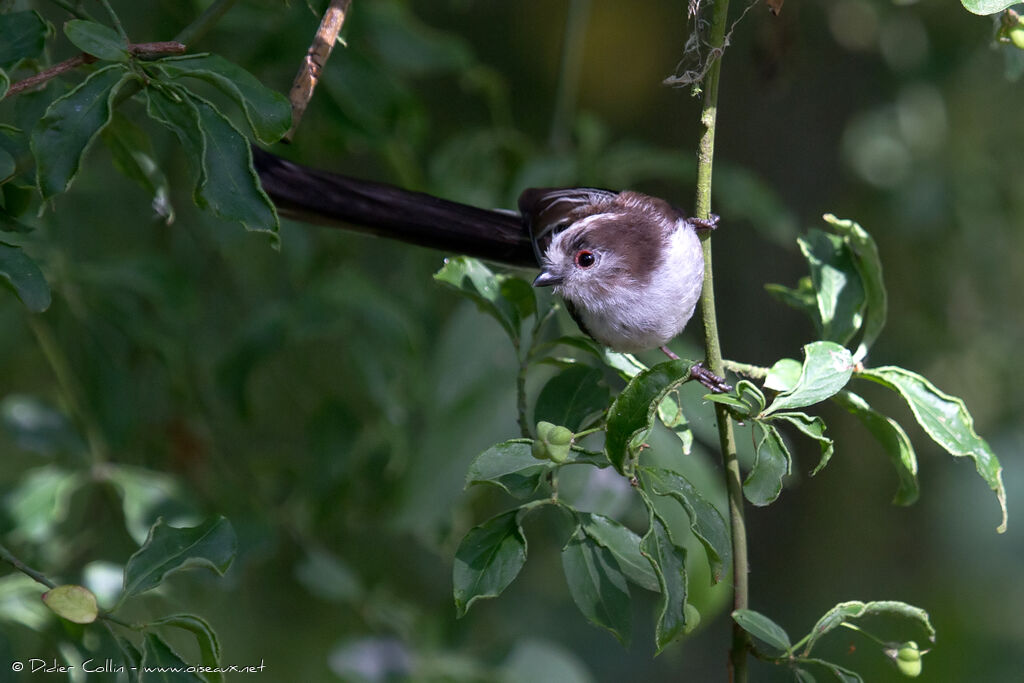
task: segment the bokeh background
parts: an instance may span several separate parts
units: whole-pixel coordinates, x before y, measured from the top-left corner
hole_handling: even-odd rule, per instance
[[[462,490],[466,466],[487,445],[515,436],[515,356],[497,323],[430,279],[446,255],[342,231],[285,223],[279,252],[262,236],[215,220],[191,206],[187,166],[173,139],[146,123],[137,102],[121,109],[151,134],[155,158],[168,176],[176,220],[170,226],[153,213],[150,196],[115,171],[108,150],[96,144],[76,185],[19,240],[42,264],[55,296],[49,312],[33,316],[7,291],[0,293],[0,540],[30,564],[103,593],[156,515],[184,522],[223,513],[239,532],[240,552],[226,578],[189,571],[127,609],[137,617],[191,610],[206,616],[222,637],[225,663],[267,663],[261,680],[574,681],[724,681],[729,628],[726,593],[693,586],[704,616],[699,630],[654,658],[651,595],[636,595],[636,634],[629,649],[584,621],[569,598],[557,557],[565,531],[543,515],[527,523],[530,561],[508,592],[455,621],[450,579],[454,548],[469,527],[512,503],[496,490]],[[998,505],[969,462],[954,460],[931,443],[899,402],[867,386],[863,393],[907,427],[920,459],[921,500],[910,508],[892,506],[896,476],[873,439],[842,410],[821,408],[837,447],[832,464],[811,480],[817,453],[797,440],[794,477],[775,505],[748,511],[752,604],[798,636],[835,602],[896,598],[927,609],[940,635],[921,681],[1019,681],[1024,671],[1024,532],[1015,513],[1024,490],[1020,467],[1024,373],[1018,355],[1024,321],[1024,152],[1019,55],[993,44],[994,20],[969,14],[957,2],[789,1],[777,18],[757,3],[733,27],[722,71],[714,206],[724,219],[713,240],[723,352],[732,359],[766,366],[815,339],[811,323],[764,292],[764,283],[793,284],[807,270],[793,239],[828,212],[860,221],[879,243],[890,297],[889,324],[867,360],[916,370],[965,402],[1003,464],[1011,514],[1008,534],[997,536]],[[687,35],[686,3],[674,0],[521,2],[357,0],[294,145],[277,152],[303,162],[487,207],[511,207],[523,186],[553,184],[633,188],[692,205],[699,98],[661,83],[676,71]],[[198,46],[239,62],[271,87],[286,91],[318,21],[305,2],[240,2]],[[40,607],[32,584],[7,573],[0,577],[0,660],[70,658],[95,646],[98,634],[67,627]],[[205,3],[165,0],[114,4],[136,41],[168,39],[193,19]],[[874,682],[900,679],[872,642],[852,632],[831,637],[831,657]],[[709,409],[691,396],[696,461],[712,497],[721,495]],[[613,511],[644,529],[635,502],[609,481],[581,481],[575,495],[580,506]],[[24,95],[0,105],[5,120],[31,121],[46,98]],[[791,674],[753,661],[752,681],[790,680]],[[702,334],[694,323],[677,346],[698,355]],[[899,625],[879,623],[876,634],[900,639]],[[63,21],[56,5],[38,3],[53,21]],[[533,396],[546,377],[539,371],[528,384]],[[57,40],[54,60],[72,53]]]

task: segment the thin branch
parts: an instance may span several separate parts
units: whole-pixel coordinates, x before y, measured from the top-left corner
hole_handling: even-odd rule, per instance
[[[203,13],[176,36],[174,40],[188,45],[192,45],[203,37],[234,4],[237,0],[215,0]]]
[[[83,65],[95,62],[95,58],[84,53],[66,60],[11,85],[5,97],[14,96],[26,90],[33,89],[66,72]]]
[[[578,91],[579,79],[584,57],[584,41],[590,8],[590,0],[572,0],[568,8],[555,108],[552,119],[549,142],[553,149],[562,150],[568,146]]]
[[[728,498],[733,558],[734,609],[746,609],[749,603],[748,562],[743,489],[733,425],[725,406],[716,403],[715,409]],[[698,218],[709,218],[711,214],[712,177],[721,57],[720,51],[724,45],[729,5],[728,0],[714,0],[712,24],[708,42],[712,52],[719,51],[719,55],[710,66],[704,81],[704,97],[701,120],[704,130],[698,145],[698,168],[695,213]],[[701,309],[704,324],[708,367],[716,374],[723,375],[724,367],[716,315],[710,235],[706,232],[702,237],[705,265],[704,284],[701,300]],[[735,683],[745,683],[747,679],[747,663],[750,644],[749,635],[734,621],[732,628],[732,641],[729,657],[729,680]]]
[[[99,0],[100,4],[102,4],[108,15],[113,23],[116,30],[125,42],[128,43],[129,39],[120,19],[107,0]]]
[[[57,64],[11,85],[6,96],[16,95],[26,90],[30,90],[40,86],[60,75],[83,65],[93,63],[98,60],[91,55],[83,53]],[[168,54],[183,54],[186,49],[184,44],[174,41],[162,41],[152,43],[130,44],[127,50],[133,55],[139,57],[150,57]]]
[[[287,142],[291,142],[318,83],[320,75],[333,49],[349,11],[351,0],[331,0],[323,16],[313,40],[302,62],[289,93],[289,97],[292,107],[292,126],[283,139]]]
[[[0,543],[0,559],[6,562],[22,573],[28,576],[37,582],[50,588],[54,588],[58,585],[40,572],[26,565],[4,546]]]

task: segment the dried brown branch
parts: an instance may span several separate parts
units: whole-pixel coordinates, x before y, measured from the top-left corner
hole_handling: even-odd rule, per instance
[[[321,72],[330,56],[349,10],[351,0],[332,0],[326,10],[312,42],[303,60],[289,93],[289,98],[292,105],[292,127],[284,137],[285,142],[291,141],[318,83]]]
[[[33,89],[44,84],[62,74],[85,64],[93,63],[98,60],[93,56],[85,53],[76,56],[63,61],[11,85],[7,93],[7,97],[13,96],[27,90]],[[174,41],[161,41],[149,43],[132,44],[128,45],[128,52],[137,57],[149,57],[170,54],[183,54],[187,48],[184,44]]]

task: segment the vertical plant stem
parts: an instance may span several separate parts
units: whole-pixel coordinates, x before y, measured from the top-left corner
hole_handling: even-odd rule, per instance
[[[517,394],[517,420],[522,438],[531,438],[532,436],[530,427],[527,416],[526,384],[527,374],[529,363],[527,359],[521,355],[517,346],[516,354],[519,359],[519,369],[517,375],[517,382],[516,386]]]
[[[709,218],[711,211],[712,175],[721,57],[728,16],[728,0],[714,0],[712,24],[709,37],[709,44],[714,61],[704,80],[704,97],[700,121],[704,130],[699,142],[697,184],[695,212],[698,217]],[[715,408],[728,497],[733,557],[734,609],[746,609],[749,603],[748,560],[742,484],[733,425],[724,406],[716,404]],[[706,231],[702,237],[705,268],[701,305],[704,326],[708,367],[716,374],[725,374],[717,322],[713,282],[712,254],[710,236]],[[729,657],[729,680],[738,683],[747,682],[747,660],[750,643],[748,634],[734,622]]]
[[[67,357],[55,338],[52,331],[45,321],[40,316],[28,316],[29,326],[56,377],[69,412],[85,436],[94,463],[109,461],[109,449],[102,431],[90,412],[85,407],[83,399],[84,393]]]
[[[568,146],[578,90],[579,76],[583,64],[584,41],[590,6],[590,0],[571,0],[568,10],[555,105],[549,137],[549,143],[555,149],[564,149]]]
[[[177,35],[174,40],[190,47],[202,37],[209,29],[213,27],[226,12],[235,4],[236,0],[215,0],[200,16]]]
[[[103,6],[111,20],[115,28],[126,44],[130,42],[129,38],[120,20],[120,19],[107,0],[99,0]]]

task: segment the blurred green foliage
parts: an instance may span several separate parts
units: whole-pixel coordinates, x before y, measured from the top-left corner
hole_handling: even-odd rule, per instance
[[[236,528],[239,552],[228,574],[178,576],[124,606],[129,620],[196,611],[220,634],[224,664],[267,664],[270,680],[722,680],[727,626],[723,590],[695,596],[705,616],[698,631],[654,659],[653,595],[638,599],[634,642],[627,651],[576,615],[558,563],[562,537],[553,516],[527,522],[531,560],[502,600],[481,603],[456,622],[450,572],[457,543],[472,525],[504,509],[500,492],[462,488],[470,462],[497,440],[516,433],[516,359],[500,324],[430,281],[443,255],[356,235],[284,223],[278,253],[265,237],[202,213],[190,202],[195,179],[174,135],[147,124],[146,160],[126,156],[114,137],[137,139],[146,108],[129,99],[110,133],[92,146],[72,187],[38,216],[22,180],[4,183],[0,267],[37,263],[53,297],[33,304],[0,287],[0,542],[61,583],[85,585],[109,608],[117,598],[122,569],[158,517],[184,527],[222,513]],[[724,223],[714,236],[720,327],[726,356],[769,365],[817,337],[811,325],[763,292],[764,282],[794,282],[807,271],[792,238],[826,211],[856,218],[877,240],[888,283],[888,325],[871,350],[871,365],[903,364],[967,400],[980,431],[1002,457],[1010,499],[1019,498],[1024,373],[1014,359],[1024,328],[1017,295],[1024,287],[1024,168],[1021,164],[1019,56],[1012,45],[994,44],[995,25],[952,5],[844,1],[786,6],[777,18],[756,6],[735,28],[723,67],[714,204]],[[554,122],[568,3],[357,1],[291,151],[305,162],[485,206],[511,206],[523,186],[553,184],[631,187],[690,204],[699,101],[659,83],[675,69],[685,40],[685,7],[676,1],[592,2],[580,61],[578,106]],[[919,445],[921,496],[912,508],[888,505],[896,478],[868,429],[838,417],[828,421],[837,452],[813,481],[802,478],[821,455],[813,440],[793,440],[794,474],[776,505],[750,513],[753,607],[798,634],[840,600],[896,597],[927,608],[940,638],[923,662],[928,681],[1014,680],[1024,665],[1024,641],[1014,600],[1024,589],[1019,530],[996,537],[990,494],[967,469]],[[286,90],[318,21],[305,2],[239,2],[196,46],[237,63],[280,92]],[[20,574],[0,575],[0,681],[12,676],[7,663],[32,657],[70,661],[108,648],[41,607],[38,586]],[[195,18],[207,2],[113,3],[133,42],[168,40]],[[646,514],[604,469],[561,485],[581,509],[603,510],[644,529]],[[713,502],[721,504],[711,418],[701,409],[687,413],[694,436],[690,476]],[[45,91],[0,100],[0,121],[30,131],[57,90],[82,82],[83,69],[54,80]],[[894,668],[853,634],[831,645],[830,659],[876,680],[899,680]],[[0,2],[2,10],[38,9],[57,29],[39,63],[54,63],[78,52],[59,29],[68,16],[55,2]],[[896,397],[865,388],[871,404],[901,418],[915,444],[928,444]],[[0,128],[0,173],[25,172],[25,152]],[[653,459],[679,452],[679,437],[662,429],[650,438]],[[186,660],[200,657],[192,635],[166,634]],[[243,114],[212,88],[205,92],[244,129]],[[758,666],[754,680],[788,680],[785,672]],[[12,83],[33,71],[2,63]],[[526,387],[535,398],[548,379],[541,372]],[[697,356],[697,329],[678,343]],[[683,404],[697,405],[701,391],[683,387]]]

